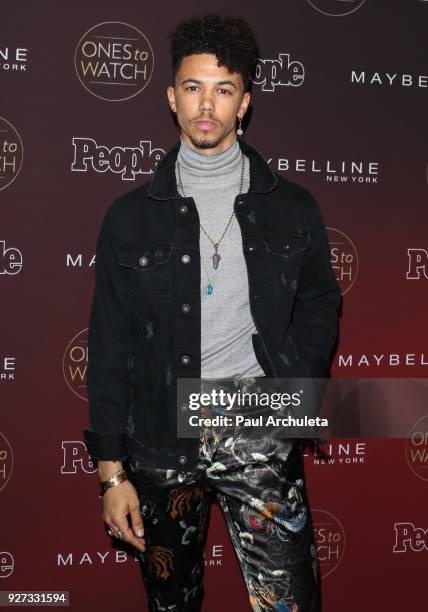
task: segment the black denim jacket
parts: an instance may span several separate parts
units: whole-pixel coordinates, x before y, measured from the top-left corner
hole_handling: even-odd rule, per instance
[[[159,163],[152,180],[117,198],[108,209],[102,221],[96,249],[95,286],[89,321],[87,383],[90,427],[83,430],[85,442],[92,460],[125,460],[135,451],[156,466],[191,469],[196,464],[198,440],[176,437],[177,378],[201,378],[201,320],[199,218],[194,199],[181,197],[177,190],[174,167],[180,144],[178,140]],[[324,377],[328,375],[331,355],[338,331],[338,313],[341,301],[340,290],[330,263],[329,247],[320,210],[309,192],[271,169],[257,149],[238,137],[239,145],[250,161],[250,186],[248,192],[235,197],[234,210],[241,229],[243,251],[247,268],[251,311],[257,332],[251,336],[255,354],[266,376],[274,378]]]

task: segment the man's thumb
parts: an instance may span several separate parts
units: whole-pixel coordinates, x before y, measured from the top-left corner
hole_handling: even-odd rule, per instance
[[[142,537],[144,534],[144,527],[142,518],[138,507],[136,509],[130,512],[131,518],[132,527],[134,532],[137,537]]]

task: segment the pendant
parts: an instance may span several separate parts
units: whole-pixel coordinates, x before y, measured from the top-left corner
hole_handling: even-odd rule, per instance
[[[217,252],[218,245],[216,244],[214,245],[215,251],[215,252],[212,256],[213,264],[213,268],[216,269],[218,268],[219,262],[221,258],[219,254]]]
[[[207,295],[211,295],[213,292],[213,287],[211,283],[209,283],[206,288],[205,291],[205,292]]]

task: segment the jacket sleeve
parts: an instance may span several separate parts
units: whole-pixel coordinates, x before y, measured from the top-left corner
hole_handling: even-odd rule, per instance
[[[308,372],[307,376],[313,378],[323,378],[328,376],[331,355],[338,333],[338,319],[341,302],[341,291],[330,262],[330,249],[322,216],[317,204],[311,195],[307,192],[310,199],[311,215],[314,222],[310,233],[311,239],[311,247],[305,254],[289,333],[289,339],[294,344],[301,363]]]
[[[91,429],[87,428],[83,430],[85,442],[89,453],[95,464],[100,460],[125,460],[127,455],[126,432],[130,394],[130,328],[129,297],[118,264],[113,239],[113,229],[111,221],[112,206],[103,218],[96,246],[95,275],[95,284],[89,320],[88,343],[88,361],[86,373],[86,382],[89,405],[89,420]]]

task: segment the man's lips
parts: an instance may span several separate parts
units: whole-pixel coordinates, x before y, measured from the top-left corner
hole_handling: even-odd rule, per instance
[[[218,126],[217,125],[216,123],[208,120],[199,120],[195,121],[197,127],[202,130],[209,130],[213,129]]]

